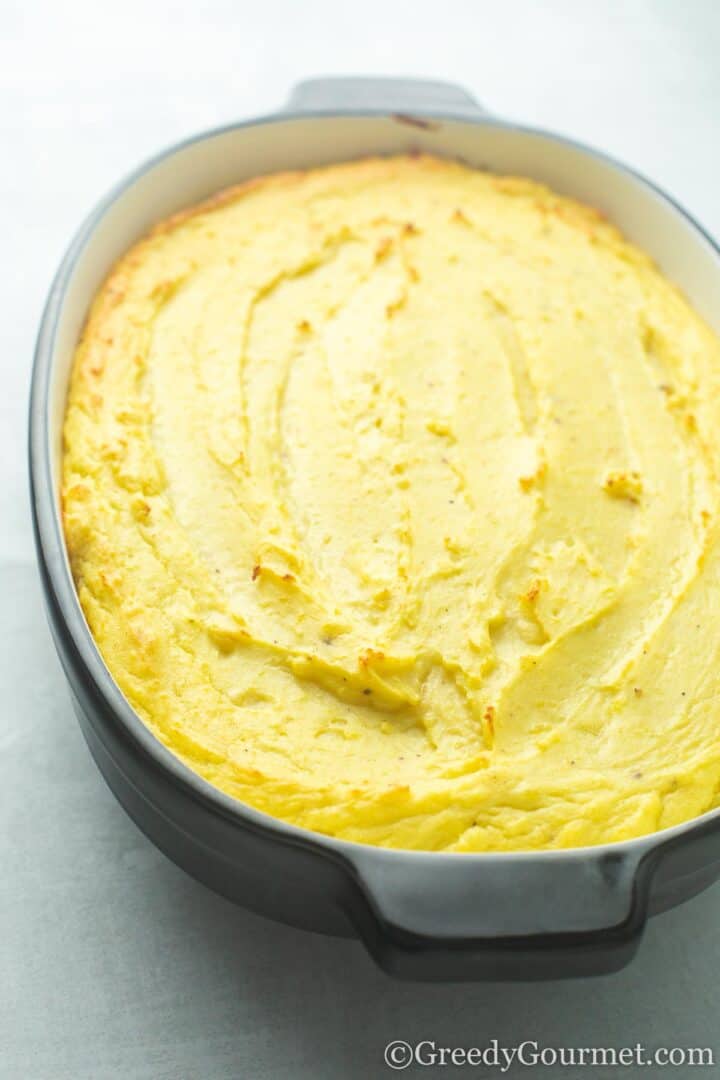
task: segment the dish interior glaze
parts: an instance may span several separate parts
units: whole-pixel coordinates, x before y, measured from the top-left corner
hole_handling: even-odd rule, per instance
[[[369,160],[253,181],[161,224],[119,262],[96,298],[77,350],[64,429],[63,516],[73,573],[90,628],[113,677],[134,709],[163,743],[212,784],[271,815],[325,834],[392,848],[459,851],[533,850],[599,844],[651,833],[717,807],[720,763],[717,729],[720,635],[719,457],[720,342],[650,261],[593,211],[528,180],[495,176],[427,156]]]

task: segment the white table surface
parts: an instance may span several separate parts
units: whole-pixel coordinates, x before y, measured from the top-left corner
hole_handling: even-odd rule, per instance
[[[87,210],[120,174],[158,148],[198,130],[277,107],[294,81],[318,73],[417,74],[459,80],[498,114],[553,128],[602,147],[658,180],[720,235],[720,3],[710,0],[427,2],[212,2],[199,3],[6,0],[0,8],[0,210],[4,251],[0,329],[0,1024],[0,1077],[16,1080],[139,1080],[390,1076],[381,1063],[382,1048],[392,1037],[465,1045],[538,1039],[548,1045],[711,1045],[720,1061],[717,982],[720,959],[720,890],[715,889],[651,923],[637,959],[627,971],[605,979],[534,985],[411,985],[395,983],[375,969],[359,945],[287,929],[234,908],[176,870],[134,827],[105,788],[81,740],[45,624],[32,553],[25,475],[25,409],[33,340],[48,283],[69,237]],[[666,1069],[665,1076],[706,1075],[700,1070]]]

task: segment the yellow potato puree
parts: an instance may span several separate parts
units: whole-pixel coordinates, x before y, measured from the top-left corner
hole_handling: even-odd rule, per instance
[[[675,288],[599,214],[527,180],[498,177],[427,157],[399,157],[276,176],[239,187],[159,226],[119,262],[94,303],[77,353],[65,424],[63,515],[80,601],[108,668],[136,712],[165,745],[216,787],[278,818],[325,834],[386,847],[462,851],[542,849],[595,844],[645,834],[700,814],[719,803],[720,569],[720,344]]]

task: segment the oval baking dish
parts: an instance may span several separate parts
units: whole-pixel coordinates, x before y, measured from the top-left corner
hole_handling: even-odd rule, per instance
[[[418,81],[343,78],[310,81],[296,88],[285,111],[202,135],[162,153],[119,185],[88,218],[65,256],[51,290],[40,329],[33,375],[30,414],[30,474],[36,545],[51,627],[85,738],[109,786],[136,823],[176,863],[218,892],[264,915],[316,931],[361,938],[375,959],[392,974],[417,979],[544,978],[610,972],[631,959],[648,916],[694,895],[720,876],[720,810],[638,840],[570,850],[492,854],[433,853],[383,849],[342,841],[288,825],[233,800],[194,774],[156,739],[129,706],[104,665],[82,614],[69,567],[61,523],[59,484],[62,421],[73,354],[91,300],[116,259],[155,222],[251,176],[363,157],[420,150],[500,172],[532,177],[601,210],[656,261],[716,331],[720,331],[720,254],[711,240],[685,212],[649,182],[601,154],[563,138],[489,118],[463,90],[448,84]]]

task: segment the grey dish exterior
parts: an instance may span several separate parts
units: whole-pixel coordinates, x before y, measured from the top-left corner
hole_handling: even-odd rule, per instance
[[[645,180],[602,155],[564,139],[488,118],[464,90],[445,83],[384,79],[318,79],[296,88],[287,110],[267,118],[202,135],[157,157],[113,191],[84,224],[60,267],[47,301],[37,344],[30,405],[30,482],[37,553],[51,628],[87,744],[106,781],[126,811],[153,842],[181,867],[214,890],[265,916],[318,932],[360,937],[376,961],[391,974],[410,979],[541,979],[604,973],[624,967],[636,951],[647,917],[687,899],[720,877],[720,812],[714,811],[684,825],[633,841],[556,852],[464,854],[391,851],[342,841],[290,826],[231,799],[196,775],[157,741],[129,706],[105,667],[80,610],[65,552],[58,496],[59,430],[69,367],[59,370],[58,357],[75,343],[80,319],[106,269],[136,234],[114,239],[111,252],[88,270],[89,253],[110,232],[116,207],[145,199],[148,208],[133,209],[135,234],[157,218],[212,191],[193,187],[198,161],[222,150],[225,141],[252,135],[264,155],[257,172],[298,165],[309,140],[327,130],[331,148],[312,154],[308,164],[369,153],[377,126],[377,153],[415,147],[448,154],[447,132],[464,147],[484,138],[503,163],[521,152],[523,139],[542,148],[538,169],[556,155],[553,175],[562,176],[564,154],[576,170],[593,169],[634,193],[639,209],[667,222],[668,243],[677,247],[681,235],[701,292],[708,275],[715,275],[705,303],[720,295],[720,261],[716,247],[684,211]],[[184,186],[164,205],[162,192],[176,160],[183,163]],[[356,126],[359,133],[355,154],[343,141]],[[233,175],[233,162],[212,165],[221,177]],[[243,159],[242,175],[252,175],[253,163]],[[143,195],[145,177],[157,178]]]

